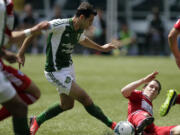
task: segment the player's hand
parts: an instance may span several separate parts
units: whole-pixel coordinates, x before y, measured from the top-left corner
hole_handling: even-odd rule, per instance
[[[143,79],[144,83],[147,83],[155,79],[156,77],[157,74],[158,76],[158,72],[156,71],[148,75],[144,78]]]
[[[50,25],[48,21],[44,21],[40,23],[39,22],[38,26],[41,30],[45,30],[49,28]]]
[[[24,54],[22,54],[18,53],[16,57],[17,57],[17,61],[19,64],[19,70],[21,68],[21,64],[23,67],[25,62],[25,58]]]
[[[102,46],[100,47],[102,47],[102,51],[107,52],[113,50],[111,49],[116,49],[117,48],[113,43],[110,43],[106,44]]]
[[[111,45],[113,45],[117,48],[124,46],[123,45],[121,41],[119,40],[113,39],[111,43],[113,44]]]

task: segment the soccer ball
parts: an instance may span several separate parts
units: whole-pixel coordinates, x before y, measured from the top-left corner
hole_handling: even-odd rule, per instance
[[[115,134],[116,135],[134,135],[135,134],[135,130],[134,127],[130,122],[126,121],[121,121],[119,122],[118,122],[114,130]]]

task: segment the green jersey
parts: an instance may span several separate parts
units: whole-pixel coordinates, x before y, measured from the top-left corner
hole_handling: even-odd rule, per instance
[[[48,32],[49,33],[48,38],[46,52],[46,58],[45,71],[50,72],[56,71],[61,69],[65,67],[69,67],[72,63],[72,60],[71,55],[73,51],[74,46],[80,41],[85,39],[85,37],[83,33],[83,30],[78,30],[76,31],[74,30],[72,18],[68,19],[56,19],[49,22],[50,24],[50,28],[45,32]]]

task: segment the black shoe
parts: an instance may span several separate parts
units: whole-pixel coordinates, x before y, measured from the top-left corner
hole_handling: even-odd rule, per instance
[[[139,133],[143,132],[144,129],[149,125],[153,123],[154,119],[153,117],[147,117],[146,119],[141,122],[139,126],[136,127],[136,132]]]

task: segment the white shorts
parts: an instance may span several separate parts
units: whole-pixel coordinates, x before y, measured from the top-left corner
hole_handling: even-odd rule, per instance
[[[6,78],[2,72],[1,70],[0,73],[0,103],[3,103],[13,98],[16,94],[16,92],[14,88],[11,84]]]
[[[71,67],[63,68],[59,71],[53,72],[48,72],[44,71],[46,79],[51,83],[56,86],[59,93],[59,94],[63,94],[61,93],[68,95],[69,95],[72,83],[72,81],[75,81],[75,75],[73,66],[69,66]]]

